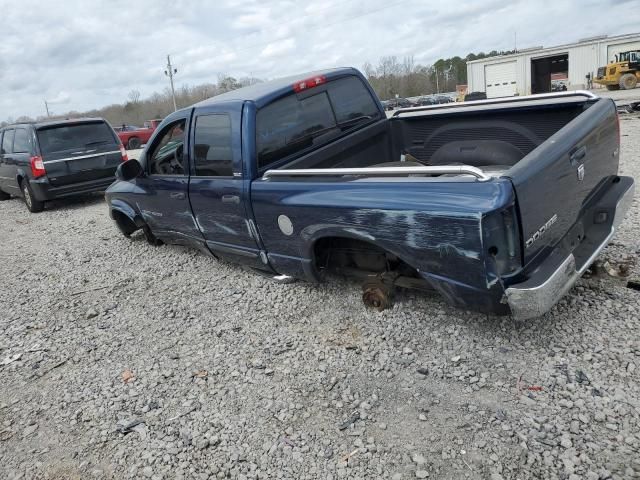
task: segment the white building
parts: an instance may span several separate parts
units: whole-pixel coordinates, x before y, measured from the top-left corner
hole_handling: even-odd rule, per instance
[[[540,93],[552,91],[583,89],[587,87],[587,74],[594,78],[598,68],[614,60],[616,54],[623,51],[640,50],[640,33],[613,36],[605,36],[586,38],[575,43],[546,48],[538,47],[521,50],[515,54],[488,58],[467,62],[468,92],[483,91],[489,98]]]

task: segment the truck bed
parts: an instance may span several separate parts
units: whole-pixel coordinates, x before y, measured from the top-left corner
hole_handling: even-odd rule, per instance
[[[279,168],[284,170],[349,168],[362,168],[393,165],[402,166],[401,159],[410,159],[422,166],[467,165],[485,170],[492,175],[504,172],[515,165],[588,108],[596,98],[587,91],[567,94],[553,94],[496,101],[491,100],[413,108],[401,110],[389,119],[384,119],[358,131],[346,138],[297,159]],[[415,162],[405,166],[416,166]]]

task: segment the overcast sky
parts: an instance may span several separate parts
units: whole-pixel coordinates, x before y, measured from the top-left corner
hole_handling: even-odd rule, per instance
[[[362,66],[366,60],[374,64],[384,55],[414,55],[416,62],[428,64],[440,58],[480,51],[513,49],[515,31],[519,48],[541,45],[551,46],[595,35],[640,32],[640,9],[637,0],[512,1],[502,0],[455,1],[425,0],[324,0],[320,1],[190,0],[63,0],[0,0],[1,23],[0,60],[0,119],[44,115],[44,98],[54,112],[83,111],[125,101],[131,89],[139,89],[143,98],[166,87],[169,83],[163,73],[167,52],[178,69],[176,85],[215,82],[221,72],[235,77],[252,76],[266,79],[332,66]]]

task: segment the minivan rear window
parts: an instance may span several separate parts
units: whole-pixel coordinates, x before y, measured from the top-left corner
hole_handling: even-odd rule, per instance
[[[325,88],[318,89],[318,93],[310,96],[291,94],[260,109],[257,114],[257,135],[256,142],[258,157],[258,168],[262,169],[282,159],[303,151],[310,147],[327,143],[355,127],[380,116],[376,102],[361,80],[354,76],[351,76],[328,82]]]
[[[90,123],[66,124],[56,126],[41,128],[37,132],[40,148],[43,155],[71,150],[83,151],[107,145],[116,145],[116,141],[109,126],[104,122],[94,122]]]

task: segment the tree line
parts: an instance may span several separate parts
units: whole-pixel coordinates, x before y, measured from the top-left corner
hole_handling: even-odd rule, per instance
[[[467,62],[494,56],[512,54],[516,51],[494,51],[487,53],[481,52],[477,54],[471,53],[464,58],[457,56],[444,59],[439,59],[431,65],[422,65],[415,62],[413,56],[408,56],[400,60],[395,56],[382,56],[376,66],[368,62],[364,64],[363,71],[379,98],[383,100],[394,98],[396,94],[402,97],[412,97],[443,92],[454,92],[457,85],[467,85]]]
[[[514,53],[515,51],[494,51],[487,53],[469,54],[464,58],[457,56],[438,60],[431,65],[422,65],[415,62],[413,56],[407,56],[400,60],[395,56],[381,56],[376,66],[367,61],[361,69],[381,100],[394,98],[396,94],[402,97],[412,97],[443,92],[454,92],[457,85],[467,84],[467,61]],[[173,111],[173,102],[170,88],[166,87],[162,92],[156,92],[143,100],[138,90],[131,90],[124,102],[82,112],[72,111],[61,114],[34,118],[23,116],[0,123],[0,127],[16,122],[42,121],[48,118],[53,119],[88,117],[103,117],[113,126],[128,125],[142,125],[144,121],[156,118],[163,118]],[[194,86],[184,85],[176,90],[176,103],[179,109],[214,96],[242,87],[262,82],[260,78],[246,77],[239,79],[223,74],[218,76],[217,81]]]

